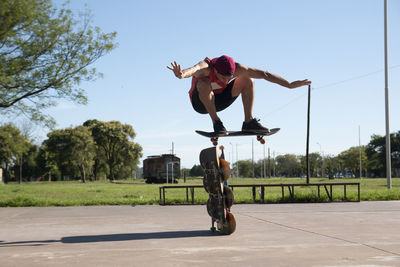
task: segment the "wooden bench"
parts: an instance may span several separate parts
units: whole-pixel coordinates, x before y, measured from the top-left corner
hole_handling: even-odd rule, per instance
[[[330,201],[333,201],[333,187],[339,187],[343,186],[344,198],[345,201],[352,201],[347,198],[347,186],[357,186],[358,197],[356,201],[360,202],[360,182],[336,182],[334,183],[309,183],[277,184],[258,184],[236,185],[228,185],[232,188],[233,192],[235,188],[252,188],[253,202],[255,203],[257,202],[256,195],[256,191],[259,187],[260,191],[260,202],[265,203],[266,188],[273,187],[281,187],[282,197],[283,201],[285,197],[285,188],[287,188],[291,199],[294,199],[295,193],[295,187],[316,187],[318,192],[318,198],[321,198],[321,188],[323,188]],[[191,204],[194,204],[194,188],[205,188],[201,185],[179,185],[174,186],[160,186],[159,190],[160,200],[161,205],[166,205],[166,196],[165,191],[168,189],[173,189],[186,188],[186,200],[189,204],[189,190],[190,192],[191,200]]]

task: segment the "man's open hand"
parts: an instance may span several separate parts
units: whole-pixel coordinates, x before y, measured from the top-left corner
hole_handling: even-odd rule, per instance
[[[306,85],[312,84],[310,83],[312,82],[307,79],[303,80],[300,80],[292,82],[290,84],[289,88],[292,89]]]
[[[168,66],[166,67],[169,69],[173,71],[175,76],[180,79],[184,78],[183,77],[183,73],[181,69],[181,66],[174,61],[174,63],[171,63],[172,68]]]

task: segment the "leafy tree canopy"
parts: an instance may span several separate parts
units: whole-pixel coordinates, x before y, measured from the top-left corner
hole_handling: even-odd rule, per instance
[[[95,142],[98,147],[97,154],[97,158],[104,160],[108,167],[110,176],[110,179],[114,180],[116,178],[116,174],[121,173],[126,173],[137,168],[139,160],[142,156],[142,148],[139,144],[132,142],[136,135],[136,134],[131,125],[120,123],[122,122],[116,121],[105,122],[94,120],[88,120],[83,125],[90,128]]]
[[[87,98],[84,90],[78,87],[79,83],[83,80],[89,81],[96,79],[99,75],[95,68],[88,67],[115,47],[113,41],[117,33],[102,33],[99,28],[90,26],[91,17],[88,11],[76,19],[72,11],[64,8],[60,9],[55,8],[50,0],[1,0],[0,5],[0,114],[15,115],[24,114],[34,121],[42,122],[51,127],[54,123],[52,118],[43,112],[47,108],[56,105],[56,101],[60,99],[66,99],[79,104],[87,104]]]
[[[50,153],[49,158],[59,166],[63,173],[69,173],[73,175],[79,173],[83,182],[86,182],[86,173],[91,171],[91,169],[94,163],[95,151],[95,144],[90,130],[84,126],[77,126],[79,127],[57,130],[53,131],[48,134],[48,138],[44,143],[47,150]]]

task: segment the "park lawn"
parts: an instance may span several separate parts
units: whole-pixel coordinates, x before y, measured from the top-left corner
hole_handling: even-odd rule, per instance
[[[126,180],[114,183],[106,182],[89,182],[85,184],[78,182],[30,182],[21,184],[11,183],[0,185],[0,207],[53,206],[78,206],[101,205],[148,205],[159,204],[159,184],[147,184],[142,180]],[[329,182],[361,182],[361,201],[400,200],[400,178],[392,178],[392,189],[386,189],[386,179],[382,178],[344,179],[337,179],[333,180],[316,178],[311,178],[310,183]],[[265,197],[265,202],[269,203],[290,202],[324,202],[329,200],[325,193],[321,189],[321,198],[318,198],[316,187],[296,187],[294,200],[289,198],[289,192],[285,192],[285,199],[281,198],[281,187],[275,188],[266,188]],[[293,183],[305,183],[305,178],[270,178],[266,179],[250,178],[232,178],[227,181],[232,185],[243,184],[270,184]],[[167,204],[186,204],[186,189],[168,189],[166,193]],[[235,203],[253,203],[252,188],[234,188]],[[205,204],[209,196],[203,188],[195,188],[195,204]],[[183,179],[179,180],[179,185],[202,185],[202,178],[189,178],[184,184]],[[357,200],[357,186],[347,186],[347,198],[351,200]],[[344,200],[343,187],[334,187],[333,200],[340,201]],[[255,199],[260,200],[259,193]]]
[[[101,182],[89,182],[85,184],[78,182],[34,182],[24,183],[20,185],[16,183],[11,183],[0,186],[0,206],[4,207],[8,206],[12,207],[31,206],[78,206],[101,205],[126,205],[149,204],[158,204],[158,185],[151,185],[145,184],[141,179],[136,182],[123,182],[119,183]]]

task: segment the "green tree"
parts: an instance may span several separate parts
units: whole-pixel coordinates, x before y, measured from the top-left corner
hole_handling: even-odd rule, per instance
[[[106,157],[105,156],[104,149],[96,144],[96,155],[94,159],[94,163],[92,171],[93,172],[94,180],[100,180],[100,177],[109,173],[109,169],[107,163]],[[89,127],[91,130],[94,125],[100,121],[93,119],[95,120],[88,120],[84,122],[83,126]],[[93,137],[93,132],[92,135]]]
[[[373,135],[369,143],[366,148],[366,152],[369,162],[369,171],[372,172],[373,176],[378,176],[382,177],[385,176],[386,170],[386,136]],[[390,134],[391,150],[391,157],[392,167],[395,172],[398,175],[400,172],[400,130],[398,132]]]
[[[86,173],[90,172],[94,163],[95,151],[95,144],[89,128],[84,126],[77,126],[79,127],[52,131],[48,135],[48,139],[43,142],[49,152],[49,156],[50,160],[56,162],[63,175],[67,174],[75,176],[76,174],[80,175],[82,182],[86,182]]]
[[[310,176],[313,177],[317,176],[318,170],[318,169],[322,167],[322,158],[320,154],[318,153],[311,153],[309,154],[310,168]],[[299,156],[302,172],[303,174],[307,174],[306,163],[306,156],[300,155],[302,156]]]
[[[21,181],[23,177],[24,178],[28,180],[32,180],[30,179],[39,176],[37,163],[36,159],[38,155],[38,147],[34,144],[30,143],[27,139],[25,140],[27,147],[27,148],[23,153],[19,155],[17,162],[14,167],[15,173],[19,173],[18,177]]]
[[[396,170],[397,176],[397,177],[400,176],[400,131],[397,132],[391,135],[391,149],[392,163],[392,167]]]
[[[28,152],[31,144],[27,139],[22,136],[20,130],[12,124],[8,123],[0,127],[0,165],[4,166],[4,181],[7,182],[10,178],[10,167],[15,165],[22,164],[23,155]],[[22,181],[22,170],[23,169],[19,168],[19,183],[23,182]]]
[[[114,180],[120,169],[129,165],[132,170],[137,169],[139,162],[139,160],[142,156],[142,147],[138,144],[133,142],[133,140],[136,135],[131,125],[126,124],[122,124],[118,121],[105,122],[93,120],[89,120],[84,123],[85,126],[89,126],[92,132],[92,135],[98,147],[98,153],[96,157],[99,159],[104,159],[107,165],[111,180]]]
[[[263,172],[263,160],[261,159],[254,163],[254,173],[255,177],[263,177],[264,173]],[[267,171],[268,166],[268,163],[265,164],[267,164],[266,167],[266,173],[268,170]],[[267,162],[268,162],[267,158],[266,161]],[[267,174],[268,176],[268,173]]]
[[[238,165],[239,167],[239,176],[242,177],[252,177],[253,175],[253,166],[251,160],[240,160],[234,164],[234,167],[235,171]]]
[[[339,158],[334,156],[325,156],[324,160],[325,172],[325,173],[329,175],[329,178],[332,178],[336,175],[335,174],[341,171],[340,168],[341,166]]]
[[[76,21],[72,11],[64,8],[57,10],[52,4],[51,0],[1,0],[0,5],[0,113],[7,114],[23,113],[35,121],[40,121],[52,126],[54,122],[50,116],[43,113],[46,108],[56,105],[56,100],[65,99],[81,104],[86,104],[87,100],[84,90],[77,87],[82,80],[88,81],[96,79],[99,75],[96,69],[88,67],[115,47],[114,40],[116,33],[102,33],[100,29],[90,25],[90,15],[88,11]]]
[[[57,179],[61,178],[61,173],[54,158],[54,157],[47,147],[47,146],[44,142],[41,147],[39,149],[38,154],[36,158],[36,162],[38,169],[38,175],[39,177],[44,179],[45,176],[47,176],[49,182],[53,180],[57,180]]]
[[[351,170],[352,174],[357,175],[355,176],[359,175],[360,165],[360,148],[358,147],[352,147],[347,150],[342,152],[338,155],[339,160],[341,161],[342,167],[343,168],[349,170]],[[367,157],[365,151],[365,147],[361,147],[361,155],[362,153],[361,159],[363,163],[364,161],[364,167],[367,166]]]
[[[276,157],[276,161],[277,165],[276,168],[278,173],[281,175],[292,177],[299,176],[301,175],[301,166],[299,161],[296,155],[290,154],[286,154],[284,155],[280,155]]]
[[[190,169],[189,174],[189,176],[204,176],[205,173],[203,167],[202,169],[201,165],[195,165]]]
[[[69,147],[69,151],[71,155],[71,164],[79,170],[81,177],[82,181],[86,183],[86,173],[90,173],[92,167],[94,163],[95,151],[95,143],[91,134],[91,132],[88,127],[83,126],[79,126],[72,129],[71,137],[71,146]]]

